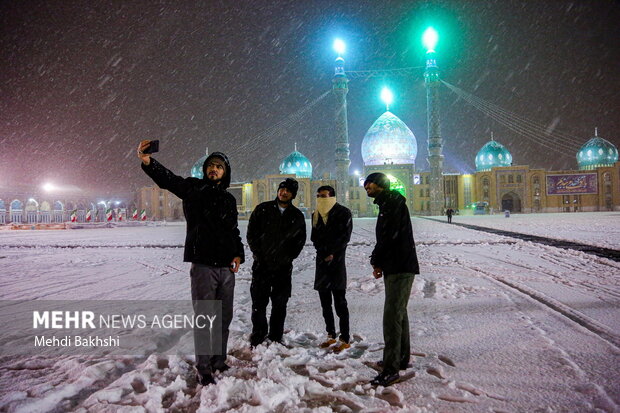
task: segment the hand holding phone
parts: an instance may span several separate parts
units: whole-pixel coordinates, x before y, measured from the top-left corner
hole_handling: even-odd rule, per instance
[[[142,152],[144,153],[142,154],[150,154],[155,153],[159,151],[159,140],[151,140],[149,146],[145,148]]]
[[[150,165],[150,154],[158,151],[159,147],[159,140],[152,141],[146,140],[142,140],[138,146],[137,150],[137,154],[138,158],[142,161],[144,165]],[[156,142],[155,146],[152,142]],[[155,149],[155,151],[152,150]]]

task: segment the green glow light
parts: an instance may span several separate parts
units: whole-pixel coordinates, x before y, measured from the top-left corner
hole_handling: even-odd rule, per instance
[[[434,50],[439,38],[437,31],[436,31],[431,27],[429,27],[424,33],[422,39],[423,43],[427,50]]]
[[[392,104],[393,100],[393,95],[391,91],[386,87],[384,87],[381,92],[381,98],[384,103],[388,106]]]
[[[342,56],[344,54],[346,47],[345,43],[340,39],[336,39],[334,42],[333,46],[334,50],[338,53],[339,56]]]

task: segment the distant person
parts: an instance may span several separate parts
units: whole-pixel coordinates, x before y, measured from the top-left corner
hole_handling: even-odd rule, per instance
[[[351,236],[352,228],[352,219],[351,210],[336,202],[335,189],[330,186],[322,186],[317,189],[317,208],[312,217],[311,239],[316,250],[316,264],[314,289],[318,291],[324,319],[328,336],[326,341],[321,344],[320,348],[326,348],[338,343],[332,350],[337,353],[350,347],[349,315],[346,297],[347,276],[345,259],[347,246]],[[337,337],[332,307],[332,297],[339,322],[340,331],[339,342],[335,341]]]
[[[407,312],[407,306],[415,274],[420,274],[413,236],[411,220],[405,199],[398,191],[390,190],[390,181],[384,173],[372,173],[365,179],[364,186],[368,196],[375,199],[374,203],[380,207],[376,225],[376,245],[371,256],[371,264],[373,268],[373,275],[376,279],[384,277],[385,291],[385,298],[383,316],[383,332],[385,345],[382,362],[379,363],[383,371],[370,382],[374,385],[388,386],[400,380],[399,370],[407,369],[410,358],[410,346],[409,323]]]
[[[279,184],[276,200],[260,203],[252,213],[248,225],[247,240],[254,257],[252,269],[252,280],[250,289],[252,301],[252,332],[250,338],[250,346],[256,347],[268,338],[273,342],[282,342],[287,305],[292,289],[292,262],[300,253],[306,241],[306,227],[304,214],[291,203],[298,191],[298,182],[294,179],[288,178]],[[272,305],[269,325],[266,316],[266,309],[270,300]]]
[[[454,213],[454,210],[452,208],[448,208],[446,211],[446,212],[448,223],[451,223],[452,221],[452,217]]]
[[[160,188],[168,190],[183,200],[183,209],[187,224],[184,253],[184,262],[191,262],[191,294],[195,312],[199,314],[199,300],[222,300],[222,346],[220,355],[196,355],[196,366],[197,380],[202,386],[215,383],[213,373],[217,370],[223,372],[229,368],[226,362],[229,327],[232,319],[235,276],[244,260],[244,251],[238,227],[236,201],[233,195],[227,192],[231,178],[231,168],[227,156],[220,152],[214,152],[208,156],[203,165],[203,178],[183,178],[174,174],[144,151],[150,146],[150,141],[144,140],[138,145],[138,156],[142,161],[142,168]],[[197,352],[199,347],[205,345],[198,340],[196,329],[194,335]]]

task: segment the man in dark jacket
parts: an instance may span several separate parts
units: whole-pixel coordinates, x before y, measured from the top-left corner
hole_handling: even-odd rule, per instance
[[[446,211],[446,215],[448,220],[448,223],[451,223],[452,221],[452,217],[454,213],[454,210],[452,208],[448,208]]]
[[[225,364],[230,323],[232,319],[235,275],[244,259],[244,252],[238,227],[236,200],[227,190],[231,179],[231,168],[227,156],[220,152],[213,152],[205,161],[203,167],[203,179],[178,177],[143,151],[150,145],[150,141],[146,140],[141,142],[138,148],[138,156],[142,161],[142,168],[160,188],[168,190],[183,200],[183,209],[187,224],[184,253],[184,261],[192,263],[190,272],[192,300],[195,314],[199,314],[205,300],[222,300],[222,334],[221,351],[219,355],[198,354],[198,350],[206,345],[198,337],[200,331],[195,330],[194,335],[196,350],[196,368],[198,381],[204,385],[215,383],[212,375],[215,370],[224,371],[230,368]]]
[[[383,319],[383,330],[385,346],[382,363],[382,372],[370,382],[375,385],[389,386],[399,380],[399,371],[407,368],[410,357],[410,342],[407,306],[415,274],[419,274],[419,268],[412,231],[411,220],[405,198],[398,192],[390,189],[390,182],[386,175],[379,173],[372,173],[367,177],[364,186],[368,196],[375,199],[374,203],[380,207],[376,227],[377,242],[371,256],[371,264],[373,268],[373,276],[378,279],[384,276],[385,296]]]
[[[254,257],[251,288],[253,329],[250,339],[251,346],[255,347],[268,338],[273,342],[281,342],[283,334],[287,303],[291,295],[292,283],[292,262],[300,253],[306,241],[306,224],[302,212],[291,203],[298,191],[298,182],[290,177],[279,184],[276,200],[261,203],[255,208],[250,217],[247,233],[247,240]],[[267,323],[266,309],[270,299],[272,304],[269,326]]]
[[[337,353],[350,347],[349,314],[345,295],[346,291],[347,279],[345,258],[347,245],[350,239],[352,228],[352,218],[350,210],[336,202],[335,191],[333,187],[325,185],[318,188],[317,193],[317,210],[313,213],[311,239],[316,249],[316,265],[314,289],[318,290],[324,319],[328,336],[327,340],[320,345],[323,349],[336,344],[336,333],[332,305],[332,296],[336,313],[339,318],[340,332],[339,343],[332,349]]]

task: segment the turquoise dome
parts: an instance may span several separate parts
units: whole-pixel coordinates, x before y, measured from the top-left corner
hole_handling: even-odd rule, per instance
[[[293,174],[300,178],[312,178],[312,166],[310,161],[303,154],[299,152],[295,149],[292,153],[285,158],[280,165],[279,169],[281,174]]]
[[[405,123],[396,116],[387,110],[374,122],[365,135],[362,142],[362,155],[365,166],[391,164],[414,164],[417,153],[417,142],[415,136]]]
[[[203,165],[206,160],[208,156],[209,155],[204,155],[204,156],[197,160],[195,164],[191,167],[190,175],[195,178],[202,179],[203,177]]]
[[[491,140],[484,145],[477,154],[475,159],[476,171],[478,172],[485,171],[489,171],[494,167],[498,167],[511,166],[512,162],[512,156],[508,150],[501,144],[495,140]]]
[[[617,148],[610,142],[596,135],[584,144],[576,155],[579,169],[584,170],[591,170],[598,167],[613,166],[614,163],[617,162],[619,157]]]

